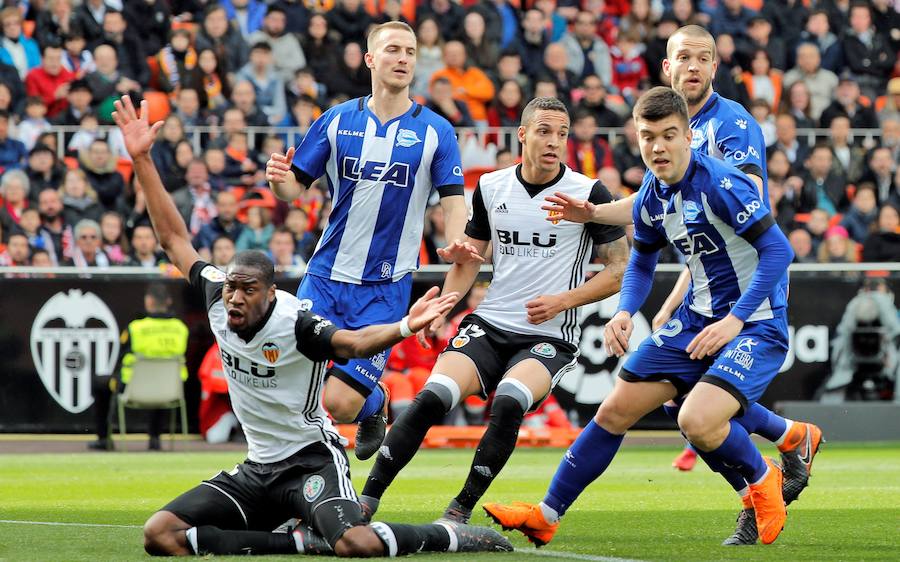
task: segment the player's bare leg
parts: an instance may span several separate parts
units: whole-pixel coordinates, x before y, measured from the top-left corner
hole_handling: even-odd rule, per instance
[[[332,374],[326,381],[323,396],[323,402],[326,409],[338,423],[358,423],[355,451],[356,456],[361,460],[367,460],[377,451],[384,439],[387,423],[389,400],[388,389],[380,381],[369,395],[360,394],[363,389],[351,385],[333,374],[338,371],[338,367],[332,367]]]

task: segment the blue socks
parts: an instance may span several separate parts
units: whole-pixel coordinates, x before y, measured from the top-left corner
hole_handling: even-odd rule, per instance
[[[614,457],[625,435],[614,435],[602,428],[592,419],[566,453],[553,478],[543,502],[561,517],[586,487],[604,472]]]
[[[354,423],[358,423],[368,418],[377,412],[381,410],[384,404],[385,395],[380,386],[381,385],[376,385],[365,401],[354,422]]]
[[[775,442],[783,436],[787,429],[787,421],[773,412],[757,403],[753,403],[745,412],[744,415],[733,419],[745,428],[748,433],[754,433],[761,436],[770,441]]]
[[[740,474],[747,483],[752,484],[760,480],[766,473],[767,465],[759,451],[753,443],[744,427],[732,419],[730,423],[730,432],[726,439],[717,449],[707,452],[698,451],[705,460],[709,459],[711,467],[724,465],[725,468],[730,468]]]

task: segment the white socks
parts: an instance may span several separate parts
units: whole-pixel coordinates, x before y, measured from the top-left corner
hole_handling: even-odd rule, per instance
[[[554,524],[559,521],[560,517],[557,511],[552,508],[548,506],[542,501],[539,506],[546,522],[550,524]]]

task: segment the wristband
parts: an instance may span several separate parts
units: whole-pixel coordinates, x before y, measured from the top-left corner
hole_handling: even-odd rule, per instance
[[[415,333],[409,328],[409,316],[405,316],[400,322],[400,328],[399,326],[401,337],[406,338],[411,336]]]

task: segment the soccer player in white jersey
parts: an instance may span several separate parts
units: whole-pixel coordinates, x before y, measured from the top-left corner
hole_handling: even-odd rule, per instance
[[[760,397],[783,363],[787,350],[787,268],[794,256],[787,241],[763,203],[756,185],[736,168],[692,149],[687,104],[675,90],[659,86],[644,94],[633,109],[642,158],[648,169],[634,207],[635,242],[623,282],[618,311],[605,327],[604,338],[609,353],[620,357],[627,351],[633,326],[631,318],[648,296],[660,249],[671,243],[685,256],[692,279],[691,289],[669,323],[646,339],[627,360],[612,392],[563,458],[541,504],[516,503],[512,505],[486,504],[484,509],[503,527],[519,529],[538,545],[551,541],[561,517],[582,491],[608,468],[625,434],[640,418],[672,399],[685,399],[677,421],[683,433],[713,470],[737,472],[751,504],[762,543],[769,544],[777,538],[786,519],[781,470],[758,452],[744,426],[731,419],[746,412]]]
[[[153,555],[224,554],[328,554],[357,557],[412,554],[421,551],[512,551],[507,539],[487,528],[453,524],[409,525],[364,522],[351,481],[347,457],[320,400],[326,362],[369,355],[412,334],[451,309],[459,293],[438,296],[436,287],[416,302],[402,321],[355,330],[339,329],[328,320],[305,309],[297,298],[274,287],[274,265],[263,253],[254,251],[238,253],[224,271],[202,261],[192,246],[189,233],[171,198],[167,194],[148,153],[163,122],[149,126],[147,101],[142,102],[140,119],[127,95],[115,103],[114,119],[121,130],[143,187],[154,228],[170,259],[203,295],[211,328],[219,346],[233,407],[248,440],[248,459],[227,473],[223,471],[173,500],[150,518],[144,526],[145,551]],[[301,523],[289,533],[270,532],[283,521],[298,516]]]
[[[417,268],[426,206],[433,189],[438,192],[445,215],[448,247],[437,252],[447,262],[467,258],[472,249],[459,244],[467,217],[460,155],[453,127],[445,119],[410,99],[409,88],[415,70],[417,42],[413,30],[403,22],[388,22],[370,31],[365,61],[372,74],[373,95],[351,100],[332,108],[315,121],[299,146],[282,154],[272,154],[265,173],[276,196],[291,201],[323,174],[334,202],[328,223],[296,295],[314,312],[331,318],[339,327],[348,328],[400,320],[409,302],[413,271]],[[357,359],[330,369],[324,396],[326,408],[339,423],[359,422],[355,451],[357,458],[366,459],[376,452],[384,437],[387,407],[386,389],[380,381],[391,350],[386,348],[369,358]]]
[[[372,516],[388,486],[415,454],[428,430],[470,394],[486,397],[495,390],[488,427],[477,448],[467,478],[459,494],[449,504],[442,518],[467,523],[473,508],[513,453],[523,416],[541,404],[561,377],[575,366],[580,333],[579,307],[617,293],[629,249],[622,227],[544,222],[543,197],[555,190],[600,203],[612,200],[603,183],[569,169],[563,162],[570,122],[566,107],[556,98],[536,98],[526,105],[517,135],[523,147],[523,164],[483,175],[473,195],[473,215],[466,228],[467,241],[482,254],[492,244],[493,278],[484,301],[465,318],[438,359],[427,382],[408,409],[396,420],[380,451],[360,497],[365,515]],[[451,266],[443,290],[463,293],[471,287],[481,264],[472,259]],[[607,267],[585,283],[584,267],[590,262],[593,243],[607,259]]]
[[[672,87],[686,98],[692,132],[691,148],[723,160],[746,174],[760,190],[762,206],[768,208],[765,144],[758,124],[742,106],[715,93],[711,86],[717,67],[715,41],[703,27],[690,25],[681,28],[667,40],[667,57],[663,62],[663,71],[671,78]],[[808,484],[814,458],[823,439],[821,429],[813,424],[785,419],[755,402],[738,420],[748,432],[758,434],[776,444],[780,452],[784,474],[784,498],[787,503],[794,501]],[[550,198],[551,204],[544,209],[563,214],[567,220],[588,220],[603,224],[631,224],[632,208],[636,195],[605,205],[594,206],[588,202],[577,202],[564,195]],[[742,494],[742,508],[734,535],[725,540],[725,545],[755,544],[757,537],[752,509],[748,495]],[[651,325],[655,331],[662,328],[683,300],[688,290],[691,278],[686,268]],[[723,475],[739,493],[746,491],[741,477],[733,471],[724,471]],[[663,409],[677,421],[679,405],[671,401]],[[688,447],[675,462],[676,467],[694,452]]]

